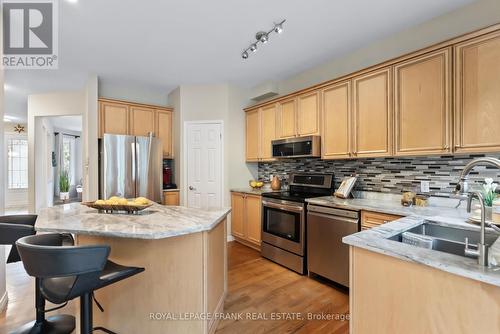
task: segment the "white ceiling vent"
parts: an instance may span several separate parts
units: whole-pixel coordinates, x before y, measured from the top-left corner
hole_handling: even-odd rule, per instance
[[[259,101],[271,98],[277,95],[278,95],[277,83],[273,82],[266,82],[262,84],[257,86],[252,89],[251,99],[257,101]]]

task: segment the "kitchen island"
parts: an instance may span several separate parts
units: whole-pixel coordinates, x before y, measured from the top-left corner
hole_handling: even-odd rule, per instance
[[[138,214],[105,214],[77,203],[72,203],[56,207],[43,209],[39,214],[35,227],[38,232],[65,232],[75,234],[77,245],[106,244],[111,247],[110,260],[125,265],[144,267],[145,272],[118,283],[96,291],[96,297],[105,309],[104,314],[94,307],[94,325],[106,327],[117,333],[213,333],[217,326],[217,318],[213,315],[222,311],[227,288],[226,218],[230,209],[208,210],[208,211],[176,206],[164,206],[156,204]]]

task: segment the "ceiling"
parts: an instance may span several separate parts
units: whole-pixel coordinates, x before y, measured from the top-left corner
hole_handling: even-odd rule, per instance
[[[52,116],[44,118],[49,121],[52,126],[57,130],[66,130],[72,132],[77,132],[81,133],[82,129],[82,116]]]
[[[171,90],[181,84],[230,83],[250,87],[268,80],[281,80],[309,68],[358,49],[368,44],[472,2],[475,0],[343,0],[274,1],[262,0],[245,1],[223,0],[212,1],[192,0],[173,1],[169,0],[144,1],[128,0],[80,0],[76,2],[59,0],[59,70],[6,70],[6,115],[22,120],[26,118],[26,98],[28,94],[82,88],[88,73],[98,74],[101,83],[127,85],[167,94]],[[246,60],[241,59],[241,52],[252,42],[257,31],[271,29],[274,22],[285,18],[284,33],[280,35],[273,34],[268,42]]]

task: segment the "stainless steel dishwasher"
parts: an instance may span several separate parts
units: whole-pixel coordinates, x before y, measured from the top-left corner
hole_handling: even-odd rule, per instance
[[[359,231],[359,211],[354,211],[320,206],[309,204],[307,208],[307,266],[309,273],[320,275],[344,286],[349,287],[349,246],[341,242],[343,237]]]

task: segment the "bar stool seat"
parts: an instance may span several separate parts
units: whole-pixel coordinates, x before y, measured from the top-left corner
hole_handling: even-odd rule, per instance
[[[102,327],[93,327],[92,308],[93,292],[96,290],[130,277],[144,271],[144,268],[123,266],[108,260],[111,247],[104,245],[82,246],[61,246],[62,235],[57,233],[23,237],[16,242],[17,247],[24,266],[28,274],[41,280],[40,287],[41,293],[45,299],[58,304],[80,297],[80,334],[89,334],[97,329],[109,333],[114,332]],[[98,302],[97,306],[102,310],[102,308]]]
[[[35,296],[36,320],[30,322],[11,332],[11,334],[68,334],[74,331],[75,327],[75,318],[70,315],[57,315],[46,318],[45,301],[40,292],[40,282],[37,278],[35,281]],[[26,236],[34,235],[35,231],[34,227],[37,217],[36,215],[8,215],[4,216],[0,216],[0,245],[10,245],[12,246],[6,263],[13,263],[21,260],[15,243],[19,239]],[[73,241],[69,234],[63,238],[63,244],[73,244]]]

